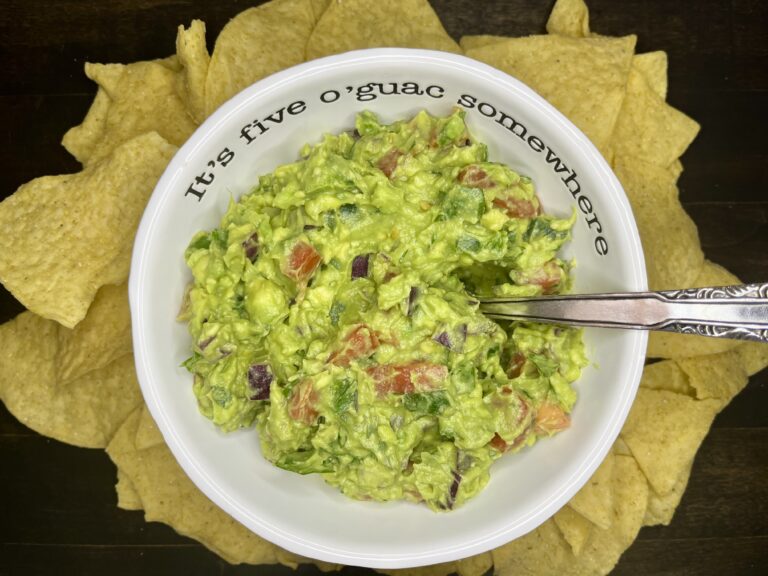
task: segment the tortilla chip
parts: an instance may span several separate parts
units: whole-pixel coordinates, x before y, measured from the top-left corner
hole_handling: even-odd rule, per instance
[[[495,572],[496,576],[540,576],[545,574],[560,575],[567,574],[569,567],[573,566],[576,558],[571,551],[570,547],[557,527],[554,520],[550,518],[533,531],[504,545],[492,550]]]
[[[715,400],[696,400],[687,396],[661,390],[651,390],[640,388],[621,434],[651,486],[658,494],[665,495],[671,491],[681,474],[691,463],[714,418],[720,407],[720,403]]]
[[[358,49],[381,47],[398,47],[431,49],[457,53],[461,53],[461,49],[446,32],[437,16],[427,0],[399,0],[391,2],[383,2],[376,0],[358,0],[354,2],[335,2],[330,5],[319,20],[306,45],[306,59],[308,60]]]
[[[609,453],[586,484],[578,491],[568,504],[572,509],[594,524],[604,529],[610,528],[613,514],[613,500],[612,481],[614,462],[614,454]]]
[[[739,341],[729,339],[687,335],[665,332],[650,332],[646,355],[649,357],[665,358],[688,357],[719,353],[733,349],[739,345]],[[690,287],[723,286],[740,284],[741,280],[724,268],[706,259],[695,280],[691,283]]]
[[[574,37],[585,37],[589,35],[589,15],[587,5],[581,0],[557,0],[554,6],[547,22],[546,27],[548,33]]]
[[[738,356],[739,361],[749,377],[764,369],[768,364],[768,345],[762,343],[748,342],[744,342],[734,349],[734,353]]]
[[[666,100],[668,88],[668,60],[666,52],[662,51],[656,51],[634,55],[632,67],[640,73],[652,91],[663,100]]]
[[[186,106],[188,112],[196,123],[202,123],[206,116],[205,103],[205,88],[210,59],[206,45],[205,32],[205,23],[199,20],[193,20],[187,30],[181,24],[178,28],[176,43],[176,49],[179,62],[182,66],[182,71],[177,77],[177,91]]]
[[[100,91],[107,95],[108,106],[104,105],[105,99],[98,94],[84,122],[66,133],[61,144],[84,165],[88,166],[108,156],[119,146],[138,136],[148,132],[156,132],[169,142],[177,146],[182,144],[196,128],[196,124],[177,92],[177,84],[182,69],[176,57],[161,60],[138,62],[127,65],[119,64],[100,64],[86,63],[85,74],[99,85]]]
[[[319,21],[322,16],[330,4],[332,0],[311,0],[311,6],[315,22]]]
[[[581,553],[582,549],[594,526],[591,522],[566,505],[553,517],[555,523],[565,539],[571,547],[573,554],[577,556]]]
[[[643,74],[635,64],[630,71],[626,91],[626,97],[617,120],[611,143],[616,157],[642,161],[658,166],[667,167],[682,155],[698,133],[700,126],[693,120],[681,112],[670,106],[650,87]]]
[[[117,472],[117,482],[115,487],[117,496],[117,506],[125,510],[142,510],[142,505],[141,500],[132,483],[127,475],[122,470],[118,469]]]
[[[41,177],[21,186],[15,194],[0,203],[0,227],[4,232],[0,237],[0,280],[15,297],[31,311],[71,328],[83,319],[99,287],[106,284],[119,284],[127,279],[133,237],[148,198],[175,149],[157,134],[149,133],[134,139],[117,148],[112,156],[75,174]]]
[[[377,572],[391,576],[447,576],[450,574],[456,573],[456,562],[447,562],[438,564],[424,566],[411,568],[397,569],[376,569]]]
[[[84,320],[71,330],[62,329],[58,331],[59,345],[55,362],[58,381],[64,383],[81,376],[89,371],[101,368],[132,350],[131,320],[126,283],[118,286],[108,285],[101,288],[97,294]]]
[[[634,160],[621,159],[616,162],[615,172],[622,184],[632,206],[643,245],[650,290],[676,289],[690,286],[699,275],[704,261],[696,226],[680,204],[674,180],[668,171],[660,167]]]
[[[490,551],[456,561],[456,572],[461,576],[482,576],[488,572],[493,566],[493,559]]]
[[[714,399],[719,400],[722,408],[739,392],[748,384],[748,376],[740,361],[739,355],[731,351],[718,354],[688,358],[678,359],[677,362],[688,377],[691,385],[696,390],[696,397],[700,399]]]
[[[651,390],[663,390],[693,397],[696,395],[694,390],[690,385],[688,377],[676,362],[670,360],[666,360],[645,366],[640,385],[643,388]]]
[[[134,445],[137,450],[143,450],[164,443],[164,439],[155,422],[148,408],[145,404],[141,410],[141,414],[139,418]]]
[[[620,38],[598,37],[581,39],[550,35],[512,39],[467,51],[467,55],[496,67],[526,83],[556,107],[584,132],[601,151],[606,152],[621,108],[635,44],[635,36]]]
[[[461,37],[459,44],[464,51],[472,50],[511,40],[513,37],[493,35],[469,35]]]
[[[612,447],[612,451],[615,455],[632,456],[631,451],[622,438],[618,436]]]
[[[257,81],[276,72],[300,63],[304,60],[305,48],[315,23],[312,3],[308,0],[275,0],[240,13],[226,24],[216,41],[207,74],[205,92],[205,111],[208,116],[222,104],[236,94]]]
[[[132,355],[128,353],[103,367],[90,371],[66,383],[59,381],[56,363],[60,339],[59,331],[66,330],[53,321],[46,320],[30,312],[25,312],[0,327],[0,398],[12,414],[21,422],[39,433],[73,445],[88,447],[104,447],[120,424],[142,398],[135,375]]]
[[[648,505],[643,522],[644,526],[665,525],[669,525],[680,502],[687,486],[691,473],[692,465],[690,465],[680,474],[671,491],[664,495],[659,495],[653,489],[649,490]]]

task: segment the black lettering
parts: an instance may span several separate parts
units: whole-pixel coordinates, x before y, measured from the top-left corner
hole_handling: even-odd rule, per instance
[[[197,190],[193,187],[195,185],[190,185],[187,190],[184,194],[185,197],[191,194],[198,198],[196,200],[201,201],[206,192],[206,190],[199,191]]]
[[[561,162],[559,158],[554,152],[551,148],[547,147],[547,151],[546,160],[548,164],[554,164],[554,171],[557,173],[566,172],[570,172],[569,168],[565,164]]]
[[[278,110],[272,113],[263,120],[266,122],[268,121],[274,124],[278,124],[282,123],[285,109],[285,107],[283,107]]]
[[[287,107],[288,113],[292,115],[298,115],[306,110],[306,103],[303,101],[296,101],[292,103]]]
[[[588,197],[582,195],[578,197],[577,202],[581,211],[585,214],[589,214],[593,212],[593,207],[591,202]]]
[[[385,91],[385,84],[381,83],[376,85],[379,87],[379,91],[381,95],[399,95],[397,83],[392,82],[392,83],[387,84],[391,87],[389,91]]]
[[[595,224],[598,233],[602,233],[603,230],[601,225],[597,217],[597,215],[595,215],[590,219],[586,220],[586,222],[590,229],[591,229],[593,224]]]
[[[228,148],[224,148],[217,157],[217,161],[223,166],[226,167],[230,161],[234,158],[235,154],[230,150]]]
[[[433,98],[438,99],[443,97],[444,93],[444,88],[436,85],[430,85],[425,91],[427,95]],[[433,95],[433,91],[435,92]]]
[[[495,116],[497,112],[495,108],[490,104],[482,101],[478,107],[478,111],[483,115],[490,118]]]
[[[477,101],[476,97],[469,95],[464,94],[459,97],[457,104],[466,108],[471,109],[475,107]]]
[[[580,194],[581,190],[579,182],[576,180],[577,174],[575,170],[566,178],[562,178],[562,180],[566,185],[566,186],[571,193],[574,198],[575,198]],[[570,186],[571,182],[575,183],[576,188],[574,189]]]
[[[413,82],[404,82],[401,87],[401,93],[405,95],[421,95],[424,93],[420,89],[418,84]]]
[[[251,126],[251,124],[247,124],[241,128],[240,137],[246,140],[246,144],[250,144],[251,142],[255,140],[255,138],[250,135],[249,129]]]
[[[252,124],[259,128],[261,134],[263,134],[270,129],[268,128],[270,127],[265,127],[260,120],[255,120]]]
[[[340,97],[340,93],[335,90],[327,90],[320,95],[320,100],[325,103],[331,103],[337,101]]]
[[[542,152],[545,146],[541,139],[535,136],[530,136],[527,141],[529,145],[534,151],[538,152]]]
[[[608,246],[607,242],[603,236],[597,236],[594,241],[596,249],[599,255],[605,256],[608,252]]]
[[[495,121],[514,134],[525,140],[525,138],[527,131],[526,127],[520,123],[510,116],[500,111],[499,114],[499,118]],[[519,126],[520,132],[515,131]],[[511,122],[508,124],[504,124],[508,120]]]
[[[377,95],[372,93],[375,88],[375,84],[371,83],[370,84],[364,85],[357,88],[356,93],[357,100],[362,102],[374,100],[377,98]]]
[[[213,173],[204,173],[203,174],[195,177],[195,182],[205,186],[210,185],[214,181],[215,177]]]

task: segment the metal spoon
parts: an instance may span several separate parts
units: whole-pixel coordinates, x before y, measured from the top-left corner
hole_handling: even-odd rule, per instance
[[[706,287],[657,292],[593,294],[589,295],[564,295],[524,298],[480,298],[480,310],[487,316],[495,319],[532,321],[580,326],[666,331],[722,338],[729,338],[768,343],[768,283],[718,287]]]

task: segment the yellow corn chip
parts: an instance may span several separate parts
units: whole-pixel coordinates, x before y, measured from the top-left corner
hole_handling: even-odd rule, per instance
[[[461,576],[482,576],[488,572],[493,566],[493,560],[491,552],[486,552],[463,559],[455,562],[456,566],[456,572]]]
[[[577,556],[581,553],[582,549],[594,526],[591,522],[575,511],[566,504],[553,518],[555,523],[565,539],[571,547],[573,554]]]
[[[447,576],[456,572],[456,566],[455,562],[448,562],[437,564],[413,568],[395,569],[376,569],[377,572],[391,576]]]
[[[117,506],[125,510],[141,510],[142,506],[140,498],[136,492],[131,481],[128,477],[122,470],[118,469],[117,472],[117,482],[115,487],[117,495]]]
[[[136,450],[142,450],[165,443],[163,437],[151,415],[149,409],[144,405],[141,410],[141,413],[134,443]]]
[[[740,344],[737,340],[705,337],[663,332],[650,332],[647,353],[647,357],[668,358],[687,357],[718,353],[733,349]],[[695,280],[691,283],[690,287],[723,286],[741,284],[740,279],[724,268],[706,259]]]
[[[618,436],[612,448],[612,452],[616,455],[631,456],[632,454],[629,448],[620,436]]]
[[[103,367],[132,350],[131,322],[127,291],[127,286],[123,284],[118,286],[108,285],[101,288],[97,294],[84,320],[71,330],[62,329],[58,331],[59,346],[55,361],[57,378],[60,383],[65,383],[90,371]]]
[[[197,124],[202,123],[206,116],[205,103],[205,88],[210,59],[206,46],[205,31],[205,23],[199,20],[193,20],[188,30],[179,25],[176,41],[176,48],[178,60],[182,67],[182,71],[177,77],[177,91],[183,100],[190,115]]]
[[[643,77],[652,91],[663,100],[666,100],[668,88],[668,60],[666,52],[662,51],[648,52],[650,53],[638,54],[634,56],[632,65]]]
[[[77,158],[86,167],[108,156],[120,145],[144,133],[155,132],[174,145],[181,145],[197,127],[184,102],[176,92],[182,68],[175,56],[164,60],[137,62],[129,65],[87,63],[85,67],[86,75],[99,85],[100,90],[88,115],[83,124],[68,131],[62,142],[65,148]],[[107,95],[108,107],[100,95],[101,91]],[[97,121],[103,116],[103,121]]]
[[[662,524],[667,526],[671,521],[675,511],[681,500],[687,486],[690,477],[692,465],[684,469],[673,486],[672,490],[663,496],[658,494],[653,489],[649,490],[648,505],[642,525],[651,526]]]
[[[76,174],[41,177],[21,186],[15,194],[0,203],[0,227],[4,232],[0,237],[0,280],[11,293],[30,310],[41,316],[55,320],[68,327],[73,327],[83,319],[99,287],[103,285],[121,283],[127,278],[132,240],[141,215],[157,180],[176,149],[155,133],[150,133],[131,140],[115,150],[114,154]]]
[[[614,505],[613,500],[613,485],[612,481],[614,462],[614,455],[610,452],[586,484],[575,495],[568,504],[572,509],[594,524],[604,529],[610,528],[612,519]]]
[[[645,366],[640,385],[643,388],[653,390],[662,390],[695,397],[695,390],[691,387],[687,376],[677,363],[671,360],[667,360]]]
[[[311,4],[313,15],[315,22],[319,20],[328,7],[332,0],[311,0]]]
[[[634,161],[638,160],[664,167],[668,167],[681,156],[696,136],[700,128],[696,122],[681,112],[670,106],[650,87],[643,74],[635,64],[630,72],[627,87],[626,97],[615,125],[615,130],[611,139],[611,144],[616,156]]]
[[[673,178],[667,170],[654,165],[632,160],[623,159],[616,162],[615,171],[623,186],[630,201],[636,220],[644,250],[650,290],[676,289],[690,286],[698,276],[704,261],[696,226],[681,206]]]
[[[581,0],[557,0],[554,6],[547,22],[546,27],[548,33],[574,37],[585,37],[589,35],[589,15],[587,5]]]
[[[677,359],[677,362],[688,377],[691,385],[696,391],[696,397],[700,399],[715,399],[720,401],[722,408],[739,392],[745,387],[748,381],[748,376],[740,361],[739,357],[733,350],[723,353],[697,357]]]
[[[230,98],[255,82],[278,71],[300,63],[304,60],[305,48],[315,23],[313,4],[310,0],[275,0],[260,6],[246,10],[228,22],[216,40],[207,75],[205,93],[206,104],[205,108],[207,116]]]
[[[382,2],[375,0],[359,0],[352,2],[332,2],[318,22],[307,44],[306,55],[307,60],[358,49],[381,47],[399,47],[432,49],[458,53],[462,50],[449,36],[427,0],[400,0],[388,2]]]
[[[514,37],[491,35],[469,35],[461,37],[459,44],[464,51],[472,50],[511,40]]]
[[[708,432],[713,419],[721,404],[715,400],[696,400],[687,396],[661,390],[651,390],[640,388],[621,434],[651,486],[658,494],[665,495],[672,490],[681,474],[691,463],[702,441]]]
[[[596,37],[584,39],[550,35],[512,39],[478,48],[467,50],[467,55],[496,67],[526,83],[556,107],[580,128],[602,152],[606,151],[622,104],[636,38],[632,36],[621,38]]]
[[[734,349],[734,353],[738,356],[741,365],[749,376],[753,375],[765,368],[768,364],[768,345],[762,343],[746,342],[741,344]]]
[[[492,553],[496,576],[541,576],[547,574],[562,576],[577,561],[570,547],[557,527],[553,519],[549,519],[533,531],[491,551]]]

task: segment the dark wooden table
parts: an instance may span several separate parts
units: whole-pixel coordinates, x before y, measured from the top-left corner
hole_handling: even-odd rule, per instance
[[[611,35],[638,33],[638,51],[667,50],[670,63],[670,103],[697,119],[704,129],[684,158],[685,170],[680,181],[682,201],[698,225],[707,257],[729,268],[745,281],[768,280],[768,149],[765,132],[768,122],[768,4],[760,0],[591,0],[592,30]],[[0,0],[0,200],[34,177],[78,170],[78,164],[58,145],[65,130],[81,121],[96,90],[81,71],[84,61],[123,62],[162,57],[173,52],[176,26],[197,17],[206,20],[209,38],[213,40],[228,19],[255,2],[188,0]],[[21,425],[0,405],[0,575],[44,575],[293,574],[289,568],[275,567],[230,566],[195,542],[178,535],[165,525],[145,523],[141,513],[117,510],[114,493],[115,469],[103,451],[79,449],[42,437]],[[695,461],[689,488],[671,526],[644,529],[614,572],[621,575],[676,574],[768,574],[768,372],[763,372],[718,416]],[[432,0],[450,35],[482,33],[520,35],[543,32],[552,0]],[[0,322],[11,318],[23,308],[0,287]],[[366,570],[347,568],[343,574],[364,574]],[[316,574],[315,568],[303,567],[300,574]]]

